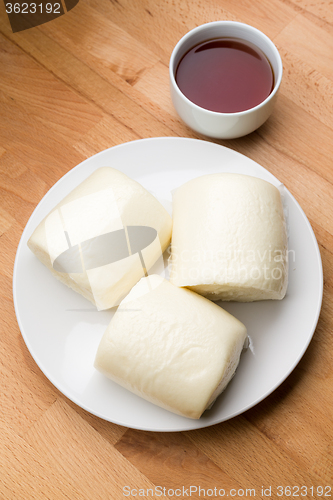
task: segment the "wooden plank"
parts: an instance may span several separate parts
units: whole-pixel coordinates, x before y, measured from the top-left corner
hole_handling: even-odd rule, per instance
[[[67,480],[64,473],[62,478],[57,472],[50,461],[45,461],[36,450],[32,447],[22,438],[17,435],[11,428],[7,427],[0,423],[1,434],[0,449],[0,465],[2,472],[0,484],[0,494],[2,498],[10,500],[25,500],[28,498],[53,500],[54,499],[63,500],[85,498],[79,496],[79,492],[72,483]]]
[[[106,500],[111,495],[115,498],[123,498],[123,488],[129,484],[133,488],[146,490],[153,487],[152,483],[138,471],[106,440],[88,424],[72,409],[59,398],[52,406],[29,430],[25,435],[25,440],[42,458],[43,462],[53,464],[53,471],[66,485],[70,485],[73,490],[79,492],[79,498],[86,499]]]
[[[187,434],[193,443],[223,470],[241,484],[243,489],[254,488],[259,495],[263,485],[271,486],[275,492],[273,498],[277,498],[277,485],[291,485],[314,484],[315,480],[282,451],[280,447],[267,437],[254,426],[250,424],[248,420],[241,416],[205,430],[192,431]]]
[[[323,28],[314,17],[308,18],[304,15],[298,14],[279,34],[274,40],[278,46],[288,51],[292,51],[293,54],[324,76],[332,81],[333,77],[333,36],[331,27],[327,26]]]
[[[130,129],[137,129],[140,137],[145,137],[172,135],[171,130],[161,124],[157,118],[143,109],[125,94],[89,68],[74,55],[68,52],[68,47],[63,47],[44,34],[39,29],[26,34],[24,38],[15,37],[15,42],[19,44],[21,40],[29,54],[60,79],[71,86],[77,92],[93,103],[100,109],[114,117]],[[0,28],[9,38],[14,37],[6,29],[6,25],[0,20]]]
[[[120,452],[141,472],[156,485],[169,490],[175,491],[177,496],[185,496],[191,493],[191,497],[195,499],[207,497],[207,491],[212,489],[229,491],[233,488],[239,489],[242,483],[235,482],[233,475],[229,476],[225,471],[208,458],[204,452],[198,449],[192,441],[188,439],[187,434],[174,433],[170,434],[161,433],[141,432],[129,429],[116,444],[116,449]],[[202,491],[199,490],[199,485]]]
[[[330,0],[322,0],[319,2],[315,2],[312,0],[289,0],[289,4],[296,8],[301,10],[313,14],[317,18],[331,24],[333,23],[333,16],[332,5]]]
[[[328,127],[333,128],[332,116],[333,98],[333,79],[324,76],[304,61],[305,57],[301,60],[296,56],[280,47],[280,51],[283,62],[284,70],[288,74],[288,78],[284,78],[281,87],[281,93],[289,98],[293,103],[297,104],[305,111],[324,124]]]

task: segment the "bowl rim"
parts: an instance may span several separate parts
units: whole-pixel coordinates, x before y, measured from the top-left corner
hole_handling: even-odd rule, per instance
[[[272,40],[264,33],[258,29],[248,24],[236,21],[221,20],[219,21],[214,21],[202,24],[187,32],[176,44],[172,51],[169,62],[169,76],[170,82],[174,90],[180,98],[184,100],[188,105],[195,109],[205,113],[209,116],[216,117],[241,117],[254,112],[265,106],[268,102],[274,98],[278,91],[281,83],[283,72],[283,65],[280,53]],[[277,63],[279,67],[279,74],[272,91],[264,101],[249,109],[237,112],[220,112],[209,110],[196,104],[185,96],[178,86],[176,82],[174,71],[174,65],[176,56],[184,43],[196,33],[201,31],[205,28],[209,29],[210,27],[219,26],[228,26],[226,25],[233,26],[244,27],[250,31],[259,35],[264,38],[274,51],[277,58]]]

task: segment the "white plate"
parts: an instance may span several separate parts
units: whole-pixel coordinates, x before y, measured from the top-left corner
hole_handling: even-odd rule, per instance
[[[261,166],[244,156],[214,143],[184,138],[155,138],[135,141],[111,148],[86,160],[71,170],[52,187],[34,211],[23,233],[17,252],[14,269],[13,286],[15,310],[22,334],[29,351],[44,374],[63,394],[79,406],[103,419],[128,427],[156,431],[179,431],[206,427],[229,419],[252,407],[276,389],[295,367],[304,353],[313,335],[321,308],[323,285],[322,265],[317,242],[306,216],[291,194],[285,189],[284,198],[288,213],[290,262],[290,280],[287,295],[284,300],[250,303],[225,303],[223,307],[233,314],[247,326],[251,342],[250,348],[243,353],[237,372],[227,389],[218,399],[211,410],[205,412],[199,420],[186,419],[154,406],[117,385],[94,370],[93,361],[99,341],[112,316],[110,311],[97,312],[89,302],[56,280],[28,249],[26,243],[36,226],[62,198],[96,169],[102,166],[113,166],[136,180],[170,206],[172,190],[192,178],[209,173],[232,172],[247,174],[262,178],[278,186],[280,182]]]

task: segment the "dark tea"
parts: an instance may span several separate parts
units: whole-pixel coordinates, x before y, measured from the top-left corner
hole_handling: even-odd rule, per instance
[[[194,103],[201,107],[215,112],[230,113],[240,112],[255,107],[266,99],[274,89],[274,74],[270,63],[265,54],[252,43],[236,38],[218,38],[203,42],[195,46],[186,53],[179,62],[175,76],[178,87],[185,96]]]

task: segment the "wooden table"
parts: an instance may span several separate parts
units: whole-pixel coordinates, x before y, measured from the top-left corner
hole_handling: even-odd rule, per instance
[[[46,24],[16,33],[12,31],[2,2],[0,6],[0,181],[1,384],[0,500],[60,499],[105,500],[165,493],[167,497],[218,498],[219,491],[235,498],[279,498],[294,496],[305,498],[333,497],[333,341],[332,331],[333,319],[333,211],[332,194],[333,172],[333,9],[330,1],[290,0],[192,0],[82,0],[70,12]],[[164,136],[198,137],[180,121],[171,104],[168,87],[168,63],[172,49],[181,36],[199,24],[220,19],[243,21],[261,29],[275,42],[283,58],[284,76],[274,114],[259,130],[241,139],[217,142],[244,154],[261,164],[283,182],[299,202],[312,225],[319,244],[323,262],[325,283],[322,311],[314,337],[302,360],[283,384],[261,403],[236,418],[205,429],[176,433],[153,433],[125,428],[99,419],[78,407],[57,391],[36,365],[24,343],[15,316],[12,295],[12,277],[15,255],[21,234],[36,205],[57,180],[82,160],[108,147],[141,138]]]

